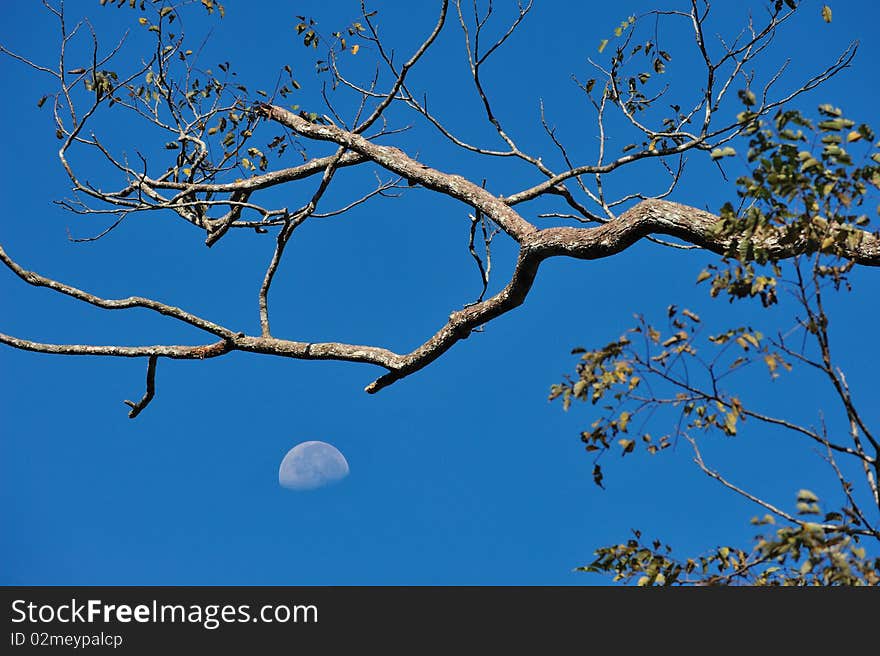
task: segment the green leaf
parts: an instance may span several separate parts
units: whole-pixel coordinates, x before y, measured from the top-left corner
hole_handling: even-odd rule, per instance
[[[738,95],[743,104],[749,107],[755,105],[757,101],[756,96],[751,90],[747,89],[742,90],[738,91]]]
[[[823,104],[818,106],[819,112],[827,116],[838,117],[842,116],[842,110],[830,104]]]
[[[847,128],[851,128],[854,124],[854,122],[848,119],[842,118],[836,118],[822,121],[817,125],[821,130],[828,131],[838,131]]]
[[[804,172],[813,167],[819,166],[819,162],[816,158],[811,157],[805,161],[800,168],[801,172]]]
[[[800,489],[797,494],[797,501],[804,503],[814,503],[818,502],[818,498],[812,491],[805,489]]]
[[[733,148],[728,146],[723,148],[716,148],[710,152],[710,156],[712,160],[716,160],[728,156],[732,156],[736,155],[736,150]]]

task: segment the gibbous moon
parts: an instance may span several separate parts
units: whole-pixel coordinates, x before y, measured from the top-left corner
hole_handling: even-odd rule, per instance
[[[321,441],[308,441],[299,444],[292,448],[284,457],[279,468],[279,482],[281,486],[295,490],[308,490],[318,488],[338,482],[347,476],[350,470],[348,463],[342,453],[332,445]]]

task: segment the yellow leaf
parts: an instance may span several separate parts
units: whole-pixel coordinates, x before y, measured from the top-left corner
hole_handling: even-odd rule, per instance
[[[821,12],[822,17],[825,22],[828,23],[832,22],[832,12],[831,8],[827,5],[823,5]]]
[[[351,47],[351,53],[352,55],[356,55],[359,50],[359,44],[356,44]]]
[[[147,18],[143,17],[140,17],[139,19],[139,23],[142,25],[146,25],[148,22]]]
[[[711,275],[709,271],[705,270],[703,270],[698,276],[696,280],[697,284],[711,277]]]
[[[723,427],[725,431],[728,435],[736,435],[737,433],[736,427],[737,419],[736,415],[733,413],[729,413],[726,417]]]

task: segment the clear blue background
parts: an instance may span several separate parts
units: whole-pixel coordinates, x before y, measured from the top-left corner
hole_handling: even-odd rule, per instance
[[[571,346],[605,344],[628,328],[636,311],[660,321],[668,303],[691,307],[719,328],[766,318],[755,306],[709,300],[693,280],[712,256],[640,244],[617,257],[597,262],[554,260],[545,264],[526,304],[460,344],[433,365],[372,397],[361,390],[382,371],[366,365],[294,361],[239,353],[204,362],[159,362],[157,398],[134,422],[121,400],[141,397],[145,361],[49,356],[0,348],[0,584],[596,584],[608,579],[573,572],[599,546],[626,539],[632,526],[670,542],[685,557],[724,543],[747,544],[754,531],[747,519],[759,512],[698,472],[684,443],[660,456],[606,457],[607,491],[596,487],[578,435],[593,419],[578,405],[566,414],[546,400],[549,386],[574,368]],[[66,237],[94,234],[106,224],[64,213],[50,202],[68,193],[47,106],[37,111],[36,99],[53,90],[50,79],[0,57],[4,91],[1,243],[21,265],[106,297],[151,296],[237,329],[258,333],[256,293],[275,241],[270,236],[236,232],[208,251],[202,234],[171,215],[133,217],[100,242],[73,245]],[[375,201],[343,217],[306,223],[292,241],[270,298],[276,335],[293,339],[376,344],[404,352],[418,345],[479,291],[477,272],[467,252],[468,209],[415,188],[400,199]],[[498,113],[522,147],[560,166],[538,120],[538,98],[579,162],[592,158],[596,130],[592,111],[569,77],[591,77],[586,60],[624,17],[658,7],[654,2],[584,3],[542,1],[484,73]],[[306,50],[294,34],[295,14],[315,16],[326,33],[358,18],[355,2],[229,2],[224,21],[188,19],[193,34],[213,28],[203,65],[230,60],[249,87],[273,89],[280,66],[291,62],[304,89],[292,100],[313,107],[320,87],[311,69],[317,51]],[[758,72],[765,75],[789,57],[792,61],[783,84],[790,88],[832,61],[852,38],[863,41],[853,67],[797,103],[805,110],[832,101],[854,118],[877,124],[876,32],[880,11],[873,2],[836,2],[832,25],[823,23],[813,2],[783,30]],[[30,339],[66,343],[201,343],[202,335],[142,310],[108,313],[26,285],[5,269],[0,272],[0,331]],[[841,503],[832,472],[811,449],[789,436],[746,424],[737,438],[707,440],[704,455],[731,479],[790,509],[800,486],[827,493],[829,507]],[[467,139],[500,148],[469,85],[461,36],[453,16],[436,47],[412,75],[412,88],[428,91],[432,109]],[[836,302],[833,329],[839,357],[870,421],[880,419],[876,399],[877,271],[859,273],[855,292]],[[471,158],[451,149],[428,129],[418,129],[390,141],[437,167],[482,179],[494,193],[510,193],[540,180],[527,166]],[[348,458],[352,475],[337,486],[306,493],[286,491],[277,482],[278,464],[292,445],[315,438],[335,444]],[[4,3],[0,43],[51,66],[56,56],[57,28],[37,3]],[[830,390],[798,372],[771,387],[763,373],[742,380],[760,406],[812,424]],[[378,3],[380,26],[402,60],[435,23],[435,3]],[[692,155],[675,200],[714,210],[735,194],[705,157]],[[144,42],[136,12],[68,1],[69,18],[88,13],[107,45],[126,28],[132,28],[131,57]],[[670,27],[665,36],[674,91],[694,95],[702,84],[694,44]],[[154,148],[132,116],[105,113],[107,131],[129,154]],[[717,3],[707,32],[732,36],[752,9],[760,21],[762,3]],[[650,164],[607,181],[613,191],[657,194],[668,181]],[[335,209],[370,188],[369,174],[343,171],[321,209]],[[510,271],[512,248],[496,239],[494,289]],[[292,207],[309,198],[312,181],[273,196]],[[375,53],[365,46],[345,64],[365,72]],[[550,206],[519,206],[528,220]],[[499,30],[512,7],[497,1]],[[397,124],[416,121],[415,114],[391,112]],[[662,8],[688,8],[670,0]]]

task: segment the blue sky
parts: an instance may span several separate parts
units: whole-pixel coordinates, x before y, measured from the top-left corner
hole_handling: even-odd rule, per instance
[[[691,307],[719,327],[764,319],[758,307],[711,300],[693,281],[712,256],[639,244],[616,258],[591,262],[553,260],[545,263],[527,303],[464,341],[431,366],[373,396],[361,390],[382,371],[366,365],[293,361],[238,353],[205,362],[159,362],[156,400],[133,422],[122,402],[143,394],[144,361],[50,356],[0,348],[0,584],[598,584],[608,579],[573,572],[599,546],[626,539],[635,526],[674,545],[678,554],[693,555],[721,543],[747,543],[754,531],[747,520],[759,512],[698,472],[684,444],[657,457],[607,458],[605,492],[595,486],[579,434],[593,419],[578,405],[567,414],[546,399],[549,387],[573,368],[572,346],[605,344],[630,327],[634,311],[660,320],[668,303]],[[258,333],[256,293],[275,241],[270,236],[235,233],[208,251],[202,234],[173,216],[134,217],[99,242],[74,245],[66,236],[95,234],[100,224],[65,213],[50,202],[68,192],[48,111],[35,108],[52,83],[8,58],[0,58],[6,100],[0,107],[6,139],[0,170],[6,200],[0,243],[21,265],[106,297],[150,296],[243,331]],[[342,218],[310,222],[295,235],[271,296],[274,333],[294,339],[369,343],[407,352],[433,333],[451,312],[479,294],[479,278],[467,251],[467,209],[416,188],[399,199],[373,202]],[[555,156],[538,122],[538,99],[576,156],[590,158],[596,137],[592,112],[569,77],[589,78],[587,58],[624,17],[654,8],[685,8],[681,2],[568,3],[537,0],[534,12],[484,73],[500,115],[525,148]],[[202,55],[205,66],[229,59],[249,88],[273,88],[280,66],[290,62],[304,88],[294,100],[306,107],[320,96],[312,65],[316,51],[305,49],[294,34],[295,14],[313,15],[327,32],[357,19],[357,2],[229,2],[224,21],[189,19],[195,34],[209,25],[214,32]],[[780,34],[761,74],[791,57],[785,84],[794,85],[833,60],[852,38],[862,42],[853,66],[796,105],[807,110],[831,101],[857,120],[878,124],[875,62],[880,60],[875,34],[880,12],[872,3],[837,2],[828,26],[813,2]],[[1,332],[35,340],[69,343],[195,343],[201,336],[142,310],[108,313],[30,286],[0,271]],[[708,441],[705,457],[739,483],[790,509],[801,486],[835,494],[833,474],[815,453],[786,435],[744,430],[738,438]],[[411,79],[414,87],[428,92],[432,108],[467,138],[498,147],[468,84],[460,32],[453,21]],[[880,417],[871,362],[863,355],[880,318],[877,271],[858,273],[856,291],[836,302],[833,327],[841,363],[875,425]],[[439,168],[487,180],[491,190],[508,194],[537,181],[527,167],[464,157],[425,129],[415,129],[392,142]],[[278,486],[277,468],[288,449],[306,440],[325,440],[344,452],[352,471],[334,487],[299,493]],[[56,28],[36,3],[8,4],[0,43],[40,61],[55,61]],[[786,385],[743,379],[762,402],[811,423],[828,394],[806,375],[795,374]],[[383,32],[403,58],[434,25],[434,3],[423,2],[395,11],[396,3],[376,3]],[[714,166],[694,155],[673,200],[715,210],[735,195]],[[125,29],[133,29],[132,58],[143,36],[133,12],[68,1],[68,13],[87,12],[108,44]],[[673,89],[693,94],[696,51],[673,31],[668,35]],[[659,193],[667,180],[647,166],[609,181],[614,190]],[[134,120],[107,114],[107,132],[129,151],[152,148]],[[731,34],[760,3],[717,3],[710,31]],[[341,176],[326,209],[355,199],[373,169]],[[510,270],[512,249],[497,239],[495,289]],[[375,53],[365,46],[349,64],[362,73]],[[294,206],[311,186],[283,190]],[[415,121],[414,115],[394,111],[398,123]],[[496,2],[501,21],[511,3]]]

